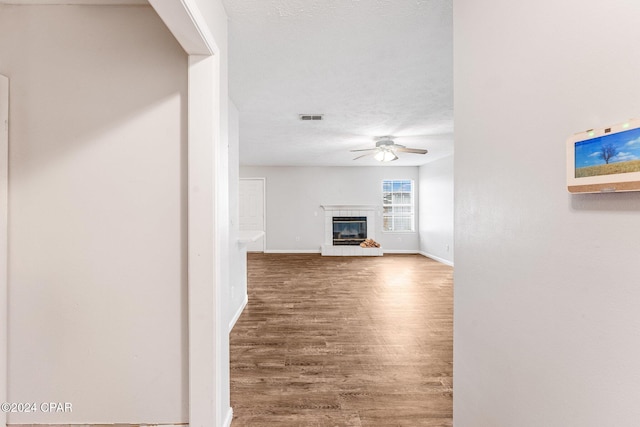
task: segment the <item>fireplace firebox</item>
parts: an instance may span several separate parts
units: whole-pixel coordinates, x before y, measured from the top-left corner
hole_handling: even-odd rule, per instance
[[[348,217],[333,217],[333,246],[352,245],[357,246],[367,238],[367,216],[350,216]]]

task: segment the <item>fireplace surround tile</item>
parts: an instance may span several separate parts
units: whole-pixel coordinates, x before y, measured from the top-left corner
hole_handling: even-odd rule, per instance
[[[333,246],[333,217],[367,217],[367,238],[375,240],[376,228],[376,218],[379,207],[374,205],[321,205],[325,212],[325,238],[321,250],[322,256],[382,256],[384,252],[382,248],[363,248],[359,246]]]

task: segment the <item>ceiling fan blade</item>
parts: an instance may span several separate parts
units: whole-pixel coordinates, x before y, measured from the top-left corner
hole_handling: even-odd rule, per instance
[[[364,149],[350,150],[350,152],[358,152],[371,151],[375,151],[378,149],[376,148],[372,148],[370,149]]]
[[[373,155],[373,153],[366,153],[368,154],[364,154],[357,157],[352,160],[356,160],[367,156]],[[359,150],[357,151],[361,151],[363,150]]]
[[[416,154],[424,154],[428,153],[428,150],[424,149],[418,149],[402,147],[400,148],[396,148],[396,151],[401,152],[411,153]]]

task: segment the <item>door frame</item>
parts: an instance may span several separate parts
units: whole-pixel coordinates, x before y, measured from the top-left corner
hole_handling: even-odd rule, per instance
[[[263,205],[263,223],[262,227],[264,232],[262,239],[262,252],[265,253],[266,251],[266,242],[267,238],[266,227],[267,218],[266,199],[267,194],[266,193],[266,177],[248,177],[244,178],[240,178],[240,181],[247,180],[257,180],[262,181]]]
[[[150,4],[188,55],[188,281],[188,304],[189,410],[189,425],[194,427],[209,426],[230,426],[232,418],[232,410],[228,403],[229,381],[224,372],[228,367],[228,326],[223,305],[222,256],[228,245],[228,234],[224,233],[226,225],[219,220],[225,217],[223,210],[229,207],[223,196],[229,192],[223,188],[227,181],[221,157],[222,143],[226,138],[223,111],[228,97],[226,93],[226,64],[222,64],[222,54],[206,20],[199,10],[195,0],[149,0]],[[223,388],[223,377],[227,382]]]

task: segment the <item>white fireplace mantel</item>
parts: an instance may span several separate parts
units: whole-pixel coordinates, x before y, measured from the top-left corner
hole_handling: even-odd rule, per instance
[[[378,207],[374,205],[320,205],[326,211],[342,210],[355,211],[361,211],[365,210],[368,211],[370,210],[375,211]]]
[[[341,205],[320,205],[325,211],[325,241],[321,249],[322,256],[382,256],[383,252],[382,248],[363,248],[359,246],[333,246],[333,216],[361,216],[367,218],[367,238],[375,240],[376,222],[376,211],[380,208],[375,205],[353,205],[343,204]]]

